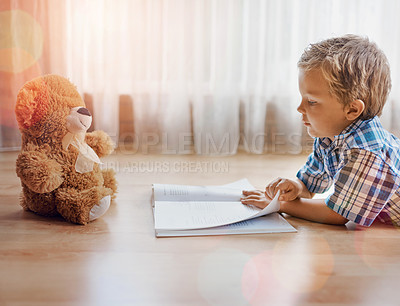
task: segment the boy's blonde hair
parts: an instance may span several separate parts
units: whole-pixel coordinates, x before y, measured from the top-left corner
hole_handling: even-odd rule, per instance
[[[391,88],[390,68],[386,57],[383,52],[379,49],[375,43],[371,42],[366,38],[354,35],[346,35],[341,37],[331,38],[314,44],[310,44],[301,56],[298,62],[298,67],[306,71],[318,68],[322,71],[323,75],[327,81],[331,92],[339,101],[345,105],[357,99],[362,100],[365,104],[365,108],[360,117],[362,119],[368,119],[381,114]]]

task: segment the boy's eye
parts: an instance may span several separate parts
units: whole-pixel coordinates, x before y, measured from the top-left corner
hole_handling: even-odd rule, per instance
[[[308,100],[308,103],[311,105],[315,105],[317,102],[316,101]]]

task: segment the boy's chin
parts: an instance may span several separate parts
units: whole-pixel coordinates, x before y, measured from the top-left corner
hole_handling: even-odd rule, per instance
[[[309,127],[307,127],[307,132],[309,135],[310,136],[313,138],[323,137],[325,136],[322,136],[311,128]]]
[[[333,136],[329,136],[323,133],[319,133],[309,128],[307,128],[307,131],[310,137],[311,136],[313,138],[331,138],[329,139],[333,140]]]
[[[314,138],[318,137],[315,132],[314,130],[309,127],[307,127],[307,132],[309,135],[310,136]]]

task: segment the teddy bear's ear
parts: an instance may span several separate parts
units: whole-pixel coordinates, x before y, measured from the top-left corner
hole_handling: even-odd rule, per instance
[[[16,116],[20,129],[26,129],[30,127],[42,119],[42,118],[46,113],[49,106],[49,95],[46,83],[39,77],[28,82],[21,88],[17,96],[17,100],[15,110]]]

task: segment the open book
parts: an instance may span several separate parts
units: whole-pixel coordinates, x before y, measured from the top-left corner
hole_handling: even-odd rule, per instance
[[[280,205],[277,199],[278,195],[271,202],[267,207],[262,210],[251,206],[243,205],[240,200],[243,190],[253,190],[255,189],[246,178],[226,185],[216,186],[201,186],[158,184],[153,184],[153,202],[155,229],[156,237],[181,236],[216,235],[239,234],[268,233],[279,232],[297,232],[284,218],[277,213]]]

